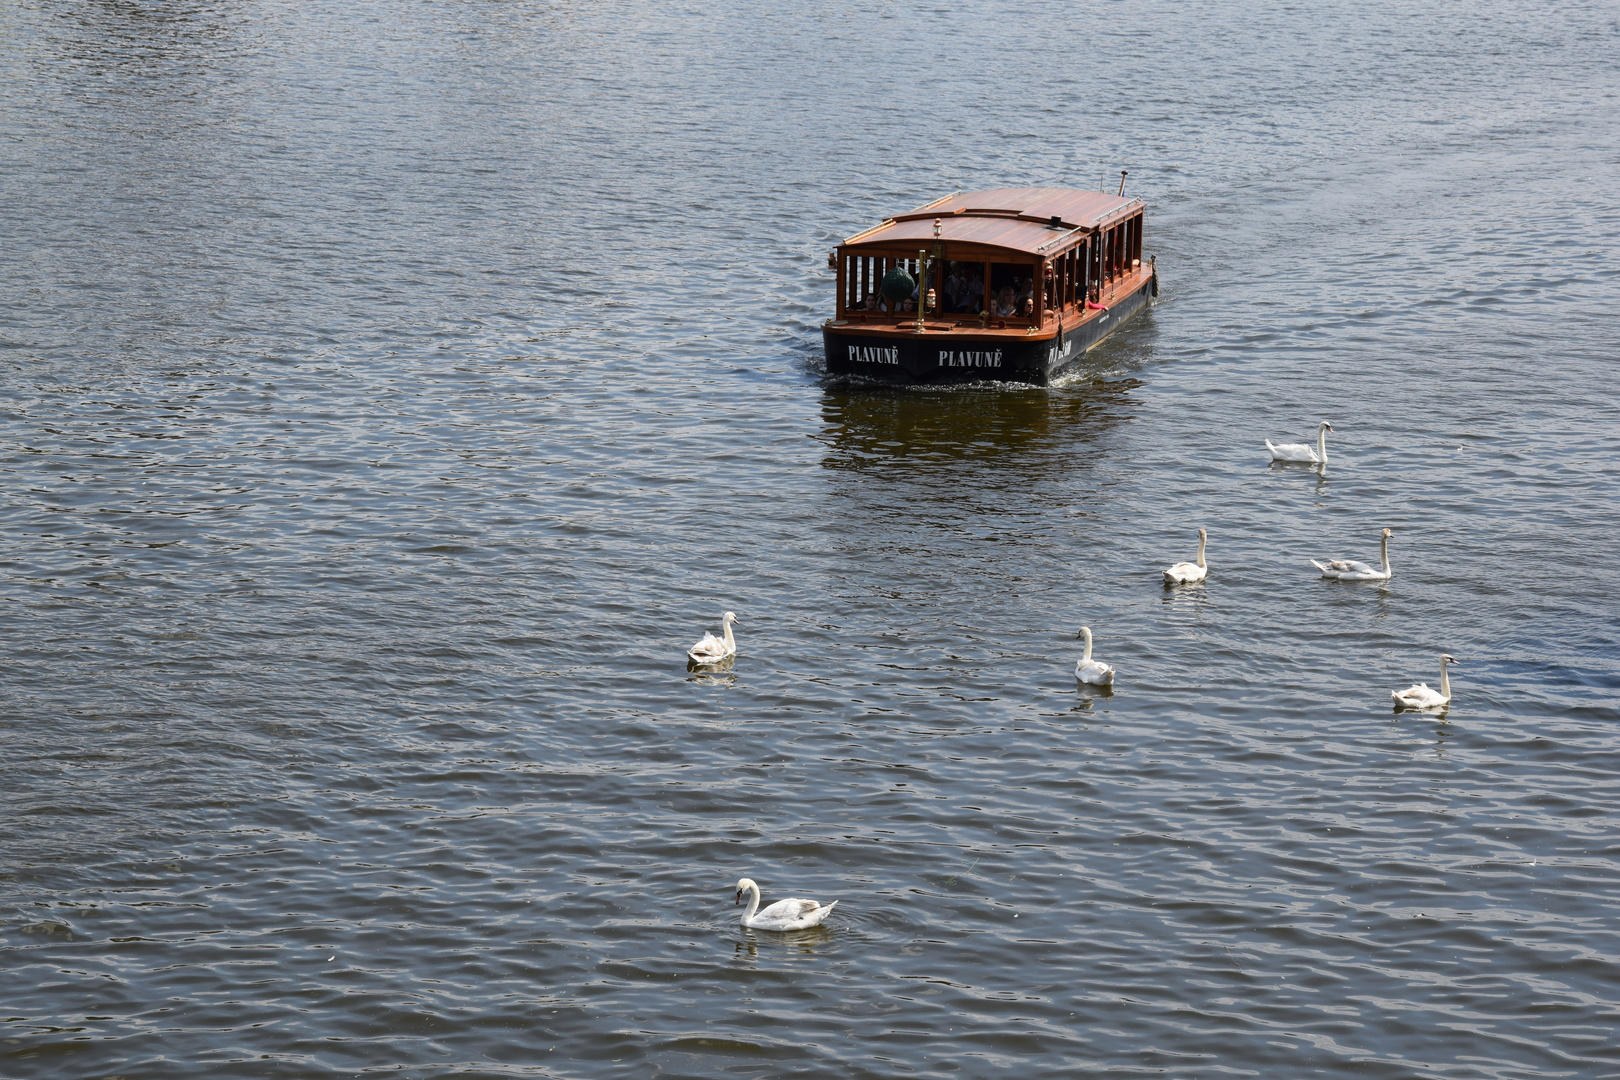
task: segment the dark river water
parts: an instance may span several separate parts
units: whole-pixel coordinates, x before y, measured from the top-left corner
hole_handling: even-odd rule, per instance
[[[1620,1076],[1620,371],[1620,14],[1613,5],[1019,4],[845,5],[64,0],[0,8],[0,1078],[735,1077],[1591,1078]],[[1027,184],[1117,188],[1143,197],[1164,295],[1057,386],[908,391],[835,383],[821,371],[819,326],[833,304],[825,252],[848,234],[950,191]],[[741,929],[732,887],[745,874],[766,894],[840,901],[824,928],[787,935]],[[735,610],[740,653],[729,672],[688,673],[684,649]],[[1446,715],[1392,712],[1390,690],[1436,679],[1442,650],[1458,658]],[[1309,558],[1376,559],[1381,528],[1394,530],[1388,584],[1323,582]],[[1326,471],[1268,466],[1263,440],[1303,441],[1332,422]],[[1075,686],[1081,624],[1119,674],[1111,696]],[[1207,584],[1167,591],[1159,571],[1194,554],[1197,527],[1209,530]]]

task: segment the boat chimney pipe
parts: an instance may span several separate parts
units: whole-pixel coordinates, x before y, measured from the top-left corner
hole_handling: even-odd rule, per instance
[[[1121,170],[1121,180],[1118,195],[1122,197],[1125,184],[1125,179],[1128,174],[1127,170]]]

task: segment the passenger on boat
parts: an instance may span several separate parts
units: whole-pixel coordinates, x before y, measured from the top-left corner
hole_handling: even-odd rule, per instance
[[[877,292],[869,292],[862,309],[869,311],[882,312],[887,312],[889,308],[887,299],[882,297]]]
[[[1012,316],[1017,308],[1017,301],[1013,288],[1009,286],[1004,286],[995,300],[993,314],[1002,317]]]
[[[984,286],[982,271],[975,269],[968,276],[965,284],[959,296],[958,311],[969,314],[979,314],[983,310]]]

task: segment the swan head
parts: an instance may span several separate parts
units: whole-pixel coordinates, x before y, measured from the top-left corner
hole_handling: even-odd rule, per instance
[[[1205,540],[1207,536],[1206,530],[1203,528],[1198,529],[1198,535],[1201,540]]]
[[[1459,662],[1453,657],[1448,654],[1442,654],[1441,659],[1442,664],[1450,664],[1460,666]]]
[[[1389,539],[1392,535],[1392,530],[1388,528],[1384,528],[1381,533],[1381,539]]]
[[[1082,639],[1088,642],[1093,638],[1089,627],[1082,626],[1077,633],[1077,639]]]
[[[757,885],[752,879],[746,878],[741,878],[736,885],[736,898],[735,902],[737,906],[743,902],[743,898],[749,891],[758,889]]]
[[[1335,431],[1329,422],[1324,420],[1319,425],[1319,430],[1325,430],[1330,432]]]
[[[728,611],[723,614],[722,618],[723,624],[729,624],[738,622],[738,617],[732,612]]]

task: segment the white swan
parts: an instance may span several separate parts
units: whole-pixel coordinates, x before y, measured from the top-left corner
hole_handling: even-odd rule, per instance
[[[806,929],[820,925],[838,902],[822,905],[817,901],[791,898],[778,901],[759,911],[760,889],[752,879],[744,878],[737,882],[736,904],[741,904],[745,892],[751,896],[748,908],[741,918],[742,925],[749,928],[779,931],[789,931]]]
[[[1440,658],[1441,676],[1439,692],[1429,688],[1425,683],[1418,683],[1403,691],[1392,691],[1392,697],[1397,708],[1420,709],[1436,708],[1448,704],[1451,698],[1447,669],[1447,665],[1459,663],[1452,657],[1443,653]]]
[[[1076,663],[1075,676],[1078,681],[1091,685],[1102,686],[1112,686],[1115,673],[1113,667],[1091,659],[1092,645],[1092,635],[1089,627],[1082,627],[1077,635],[1085,641],[1083,657]]]
[[[1207,575],[1205,560],[1206,531],[1202,527],[1198,531],[1199,542],[1196,562],[1183,562],[1172,565],[1163,572],[1166,584],[1191,583],[1204,581]]]
[[[1273,445],[1268,438],[1264,443],[1271,454],[1271,461],[1276,462],[1326,464],[1327,458],[1325,443],[1325,433],[1334,430],[1329,422],[1323,420],[1318,427],[1317,444],[1314,450],[1307,444],[1285,444]]]
[[[733,612],[727,611],[722,616],[724,639],[718,639],[711,633],[706,632],[704,636],[688,650],[688,658],[695,664],[712,664],[717,663],[735,655],[736,647],[731,628],[732,623],[737,622],[737,617]]]
[[[1373,580],[1389,580],[1392,574],[1388,553],[1388,541],[1392,533],[1388,527],[1381,532],[1381,570],[1358,561],[1346,560],[1332,561],[1325,563],[1310,560],[1321,572],[1324,578],[1350,581]]]

